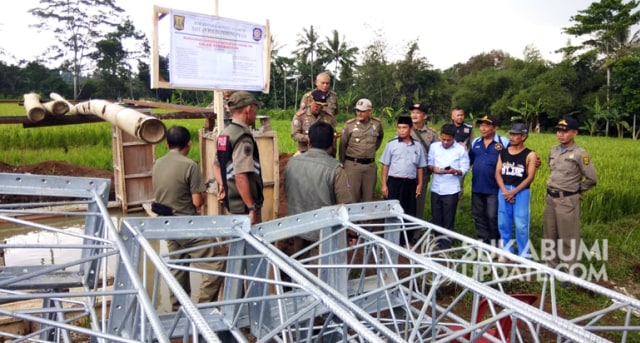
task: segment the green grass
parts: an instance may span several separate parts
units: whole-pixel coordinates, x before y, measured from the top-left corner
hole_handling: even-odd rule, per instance
[[[586,136],[579,135],[575,141],[590,153],[600,181],[596,187],[583,195],[581,208],[582,236],[588,245],[596,241],[608,240],[609,253],[607,267],[609,278],[618,281],[640,282],[640,275],[637,271],[640,265],[640,214],[640,194],[637,190],[640,183],[640,158],[640,144],[636,140]],[[0,162],[15,165],[31,164],[49,160],[62,160],[89,167],[112,170],[112,155],[111,126],[107,123],[87,124],[25,129],[20,125],[4,125],[0,131]],[[535,242],[542,238],[542,218],[546,183],[549,173],[547,162],[549,149],[558,142],[553,133],[530,134],[526,145],[537,152],[543,162],[531,187],[531,239]],[[457,231],[474,238],[475,231],[470,211],[471,177],[467,176],[465,182],[464,201],[457,213],[456,225]],[[271,120],[271,125],[278,134],[278,148],[281,153],[294,153],[297,147],[290,137],[290,119]],[[165,126],[182,125],[188,128],[195,139],[189,157],[199,162],[198,131],[203,125],[203,119],[165,121]],[[10,104],[0,104],[0,115],[24,115],[24,110],[21,106]],[[385,143],[395,135],[395,125],[385,125]],[[168,149],[163,142],[156,146],[157,157],[164,155]],[[427,200],[427,221],[430,212]],[[382,151],[382,146],[377,153],[378,159]],[[442,123],[433,125],[438,129]],[[503,129],[500,134],[507,135]]]

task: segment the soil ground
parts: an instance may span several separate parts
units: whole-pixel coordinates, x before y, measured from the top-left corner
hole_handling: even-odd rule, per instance
[[[110,200],[115,200],[115,195],[113,182],[114,176],[112,171],[93,168],[75,165],[64,161],[47,161],[29,165],[13,166],[0,161],[0,173],[23,173],[43,175],[55,175],[85,177],[107,178],[112,180],[112,187],[110,193]],[[286,195],[284,191],[284,169],[292,154],[281,153],[279,157],[279,170],[280,182],[279,197],[280,201],[278,217],[282,217],[286,216],[287,210],[287,204]],[[638,290],[638,286],[633,284],[627,284],[623,289],[612,283],[606,283],[601,285],[608,288],[612,288],[620,292],[627,293],[627,295],[640,294]],[[293,253],[293,245],[291,240],[284,240],[278,242],[277,246],[287,254]],[[0,203],[22,202],[35,200],[11,196],[0,195]],[[45,201],[52,200],[41,196],[35,201]]]
[[[63,161],[45,161],[43,162],[26,165],[15,166],[0,162],[0,173],[11,173],[66,176],[104,178],[111,179],[112,182],[109,200],[115,200],[114,175],[112,171],[76,165]],[[280,202],[278,216],[282,217],[286,216],[287,210],[286,196],[284,190],[284,168],[292,154],[281,153],[280,156],[279,166],[280,180],[280,187],[279,194]],[[12,201],[13,202],[22,202],[17,199],[4,196],[0,201],[0,203]],[[38,201],[45,201],[50,200],[43,197],[39,197]]]

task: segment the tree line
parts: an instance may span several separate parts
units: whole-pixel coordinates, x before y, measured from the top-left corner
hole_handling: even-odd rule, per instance
[[[435,69],[421,53],[417,41],[408,41],[399,60],[391,60],[392,51],[382,32],[376,32],[373,39],[360,49],[335,30],[323,37],[312,25],[301,30],[292,54],[284,56],[278,43],[272,36],[270,93],[258,95],[267,109],[292,113],[303,93],[312,88],[315,75],[324,71],[332,75],[332,89],[339,94],[340,113],[348,114],[357,99],[367,97],[373,102],[377,116],[392,121],[410,105],[417,102],[427,103],[433,121],[445,120],[453,107],[460,106],[473,117],[491,113],[505,122],[522,119],[533,130],[551,128],[558,118],[567,115],[573,116],[583,124],[582,130],[592,135],[601,135],[638,138],[639,132],[635,119],[640,112],[640,91],[637,80],[640,73],[640,41],[638,1],[599,0],[570,18],[571,25],[562,30],[583,43],[557,48],[563,55],[562,61],[555,63],[545,60],[536,46],[526,46],[521,59],[499,50],[480,53],[445,70]],[[0,99],[20,99],[24,93],[35,91],[44,95],[54,90],[70,99],[104,98],[108,99],[143,98],[166,102],[204,106],[213,101],[211,92],[179,90],[158,90],[150,88],[150,50],[147,37],[137,29],[115,0],[40,0],[39,6],[28,11],[39,20],[38,29],[52,31],[57,41],[34,61],[0,62]],[[168,63],[170,56],[160,56],[160,76],[169,81]],[[0,50],[0,54],[7,57],[8,53]]]

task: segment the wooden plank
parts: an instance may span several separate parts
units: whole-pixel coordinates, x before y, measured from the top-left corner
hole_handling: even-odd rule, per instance
[[[185,112],[196,113],[209,113],[214,114],[214,108],[207,108],[203,107],[182,105],[172,104],[161,102],[150,101],[144,100],[138,100],[124,99],[123,103],[132,105],[148,107],[154,108],[169,109],[177,110]]]

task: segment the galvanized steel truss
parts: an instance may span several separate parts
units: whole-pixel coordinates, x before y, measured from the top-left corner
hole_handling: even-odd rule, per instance
[[[80,251],[78,260],[57,266],[5,267],[0,274],[0,302],[29,299],[42,300],[40,308],[10,311],[0,309],[0,315],[26,320],[41,327],[29,335],[0,332],[2,338],[23,341],[37,338],[41,341],[74,341],[74,337],[83,336],[99,341],[130,342],[167,342],[173,338],[196,341],[318,342],[462,342],[467,341],[520,342],[572,341],[585,342],[630,342],[640,334],[640,302],[635,299],[500,250],[404,214],[396,201],[385,201],[324,208],[252,226],[246,216],[133,217],[122,218],[118,231],[105,207],[109,181],[78,178],[0,174],[1,194],[58,195],[86,205],[86,212],[67,212],[57,209],[45,210],[38,203],[1,205],[0,219],[18,225],[30,226],[37,230],[63,230],[22,219],[27,214],[86,215],[85,229],[81,243],[64,247]],[[177,269],[196,274],[214,274],[224,277],[224,291],[219,301],[197,305],[170,274]],[[206,260],[178,259],[175,253],[158,253],[157,241],[197,237],[213,238],[211,245],[229,252]],[[559,305],[568,292],[587,292],[603,306],[591,312]],[[279,242],[304,234],[317,235],[318,241],[288,256],[277,246]],[[160,290],[163,285],[176,295],[182,307],[176,312],[167,311]],[[401,247],[397,243],[408,230],[414,230],[420,238],[413,247]],[[224,262],[225,270],[215,271],[191,267],[192,262]],[[434,243],[443,237],[452,238],[454,247],[447,250],[434,250]],[[520,301],[514,293],[535,293],[533,305]],[[5,249],[46,248],[50,245],[26,246],[4,244]],[[108,258],[117,258],[115,271],[110,273],[107,267]],[[81,291],[70,293],[62,290],[79,286]],[[94,305],[100,299],[102,310],[95,310]],[[347,244],[347,234],[358,238]],[[107,281],[113,273],[113,285]],[[498,262],[501,256],[509,262]]]

